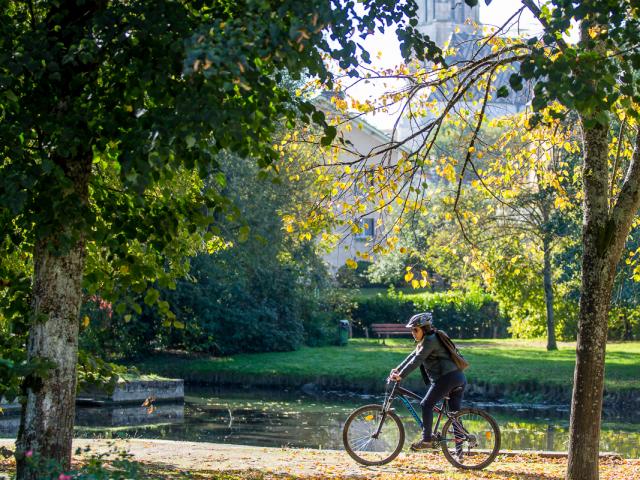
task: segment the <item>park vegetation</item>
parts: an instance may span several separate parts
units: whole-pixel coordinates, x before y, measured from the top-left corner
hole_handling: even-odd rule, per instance
[[[598,479],[598,443],[607,337],[634,339],[640,327],[635,282],[640,276],[637,213],[640,202],[640,148],[637,71],[640,66],[640,14],[632,2],[552,1],[542,7],[526,0],[504,28],[526,7],[539,21],[545,33],[529,38],[505,38],[488,31],[472,60],[449,64],[453,51],[443,51],[415,30],[416,3],[372,0],[361,10],[352,1],[266,2],[53,2],[0,0],[0,288],[0,394],[24,400],[16,453],[18,479],[38,478],[26,451],[69,468],[77,379],[113,377],[119,370],[100,360],[165,349],[221,355],[296,349],[333,343],[337,318],[353,317],[357,329],[389,316],[399,321],[417,309],[431,309],[460,336],[547,336],[547,350],[557,349],[557,340],[578,337],[567,479]],[[368,279],[380,285],[405,283],[437,293],[391,295],[358,300],[333,287],[320,259],[320,247],[338,239],[336,227],[360,233],[362,216],[373,211],[384,213],[379,226],[387,232],[346,265],[356,271],[375,256],[383,258],[367,270]],[[411,119],[414,130],[368,152],[356,152],[339,132],[342,116],[386,111],[398,103]],[[333,98],[336,112],[324,113],[310,101],[319,89],[399,78],[404,86],[371,103]],[[404,58],[418,63],[378,72],[359,41],[394,24]],[[531,109],[508,118],[489,118],[489,100],[512,95],[530,89]],[[570,45],[564,38],[573,20],[579,23],[580,41]],[[346,269],[337,278],[351,288],[361,281]],[[496,86],[496,77],[507,74],[508,85]],[[439,101],[428,95],[438,89]]]

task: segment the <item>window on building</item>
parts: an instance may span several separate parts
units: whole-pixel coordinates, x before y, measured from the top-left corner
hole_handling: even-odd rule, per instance
[[[374,222],[374,218],[364,218],[359,221],[359,225],[362,230],[357,234],[355,236],[356,239],[370,239],[374,237],[374,228],[375,224]]]

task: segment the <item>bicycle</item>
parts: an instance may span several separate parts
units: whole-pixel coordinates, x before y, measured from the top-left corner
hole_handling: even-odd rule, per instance
[[[422,429],[422,421],[408,399],[421,400],[421,396],[400,386],[398,381],[390,381],[388,385],[385,397],[382,405],[374,404],[362,406],[350,414],[343,427],[343,443],[348,454],[358,463],[370,466],[384,465],[396,458],[402,450],[405,438],[404,425],[392,406],[393,401],[399,398]],[[434,448],[441,448],[446,459],[456,468],[468,470],[480,470],[492,463],[499,452],[501,439],[499,425],[489,414],[482,410],[473,408],[464,408],[458,411],[450,411],[448,401],[450,396],[446,396],[439,405],[434,406],[434,412],[438,415],[433,432]],[[443,417],[448,417],[440,432],[439,425]]]

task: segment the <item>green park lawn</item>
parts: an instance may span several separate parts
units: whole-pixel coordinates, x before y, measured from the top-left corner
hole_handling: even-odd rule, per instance
[[[412,350],[413,342],[408,339],[389,339],[384,346],[375,340],[351,339],[346,347],[333,346],[311,348],[305,347],[297,351],[237,355],[223,358],[157,355],[135,364],[141,372],[173,377],[205,380],[211,374],[263,376],[284,376],[305,379],[321,376],[337,378],[343,380],[380,380]],[[575,359],[575,343],[560,343],[558,351],[546,352],[543,341],[528,341],[508,339],[481,339],[477,340],[461,340],[457,343],[472,366],[465,372],[471,382],[486,382],[497,385],[510,385],[526,383],[532,385],[571,386]],[[605,388],[609,391],[640,389],[640,342],[610,343],[607,347]]]

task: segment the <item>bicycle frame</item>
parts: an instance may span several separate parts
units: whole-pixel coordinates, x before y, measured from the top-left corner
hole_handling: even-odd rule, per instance
[[[405,388],[400,386],[398,382],[394,382],[391,392],[383,404],[382,414],[380,422],[373,436],[375,439],[379,435],[385,420],[386,415],[395,399],[400,399],[420,427],[423,428],[423,422],[418,414],[407,398],[408,397],[419,401],[423,398],[415,393]],[[433,436],[439,441],[440,435],[438,431],[439,425],[444,414],[447,418],[452,418],[449,412],[447,399],[443,399],[441,404],[434,406],[433,411],[439,415],[433,427]]]

